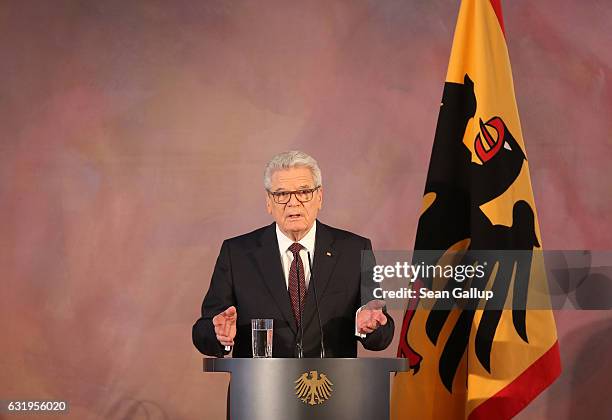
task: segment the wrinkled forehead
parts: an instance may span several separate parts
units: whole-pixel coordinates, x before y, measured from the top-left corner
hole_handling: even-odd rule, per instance
[[[311,170],[306,167],[294,167],[292,168],[276,170],[271,177],[271,191],[280,191],[284,190],[289,191],[312,188],[314,187],[314,179]]]

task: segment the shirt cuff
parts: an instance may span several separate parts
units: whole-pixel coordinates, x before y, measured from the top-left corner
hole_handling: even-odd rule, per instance
[[[367,334],[363,334],[358,332],[357,323],[357,316],[361,310],[366,306],[364,305],[357,309],[355,317],[355,336],[359,337],[360,338],[365,338]]]

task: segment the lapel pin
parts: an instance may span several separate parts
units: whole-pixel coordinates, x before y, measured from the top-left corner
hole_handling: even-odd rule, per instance
[[[332,253],[328,251],[326,253],[327,256],[331,257],[332,255]]]

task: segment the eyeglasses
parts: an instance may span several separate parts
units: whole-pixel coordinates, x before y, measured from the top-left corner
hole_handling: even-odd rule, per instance
[[[268,193],[276,204],[287,204],[291,200],[291,196],[295,195],[296,199],[301,203],[310,202],[313,198],[314,192],[320,188],[320,186],[310,189],[306,189],[294,191],[278,191],[274,192],[268,191]]]

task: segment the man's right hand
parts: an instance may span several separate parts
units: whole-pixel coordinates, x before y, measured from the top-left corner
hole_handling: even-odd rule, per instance
[[[233,346],[236,333],[237,312],[235,306],[230,306],[229,308],[215,316],[212,320],[214,327],[217,340],[224,346]]]

